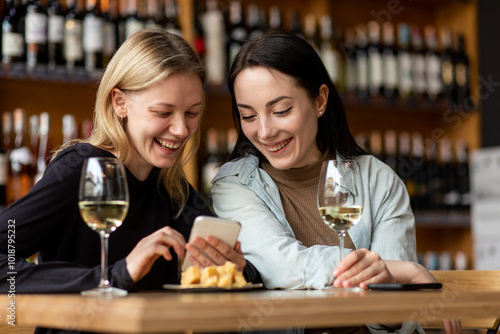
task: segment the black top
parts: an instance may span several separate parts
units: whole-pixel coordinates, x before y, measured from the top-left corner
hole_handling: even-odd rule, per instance
[[[15,276],[15,293],[73,293],[97,287],[100,277],[100,241],[98,233],[90,229],[82,219],[78,207],[78,190],[82,164],[87,157],[114,157],[111,153],[85,143],[80,143],[63,150],[49,165],[43,177],[31,190],[28,194],[11,205],[0,214],[0,293],[9,293],[10,286],[9,277]],[[127,168],[127,174],[130,196],[130,203],[128,213],[122,225],[109,236],[109,279],[112,285],[129,291],[148,290],[161,290],[163,283],[179,283],[179,274],[176,254],[172,251],[173,259],[167,262],[162,256],[155,262],[149,273],[136,283],[133,282],[126,268],[125,258],[140,240],[162,227],[169,226],[179,231],[187,241],[195,217],[199,215],[213,215],[210,209],[196,191],[190,186],[188,203],[178,219],[173,218],[178,209],[173,208],[168,194],[163,186],[158,186],[158,169],[154,168],[145,181],[139,181]],[[245,275],[249,281],[258,281],[260,277],[253,266],[247,262]],[[26,262],[25,259],[38,251],[38,265]]]

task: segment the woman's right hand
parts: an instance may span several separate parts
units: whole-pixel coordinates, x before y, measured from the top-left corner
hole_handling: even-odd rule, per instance
[[[171,247],[179,257],[185,257],[185,248],[186,242],[182,234],[168,226],[160,229],[148,236],[140,240],[131,252],[126,258],[126,265],[129,273],[134,282],[138,281],[146,275],[150,270],[155,261],[162,255],[169,262],[173,257],[170,249]]]

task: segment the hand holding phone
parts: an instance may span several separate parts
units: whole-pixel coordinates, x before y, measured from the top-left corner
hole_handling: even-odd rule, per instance
[[[378,283],[376,284],[368,284],[368,289],[377,290],[388,290],[393,291],[412,290],[435,289],[442,289],[442,283],[416,283],[412,284],[392,283]]]
[[[205,216],[198,216],[194,222],[188,242],[194,245],[193,241],[196,237],[200,237],[204,239],[208,236],[212,236],[227,244],[234,249],[241,227],[240,222],[215,217]],[[182,271],[185,271],[192,264],[188,257],[192,256],[187,251],[182,267]],[[208,258],[211,258],[202,249],[198,248],[198,250]]]

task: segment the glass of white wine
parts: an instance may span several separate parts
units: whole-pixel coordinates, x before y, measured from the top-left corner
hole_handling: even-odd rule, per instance
[[[108,241],[110,233],[116,230],[122,223],[128,212],[129,200],[129,195],[125,169],[121,161],[115,158],[91,157],[86,160],[82,168],[79,190],[79,207],[82,218],[86,222],[88,226],[99,234],[101,242],[101,276],[99,284],[96,288],[81,292],[85,296],[110,297],[126,296],[128,291],[121,289],[112,287],[108,279],[107,267],[108,257]]]
[[[344,244],[344,240],[346,233],[349,229],[360,221],[363,210],[363,197],[364,199],[362,179],[359,164],[353,160],[328,160],[323,162],[319,180],[318,195],[318,206],[321,217],[330,228],[338,233],[340,262],[343,258]]]

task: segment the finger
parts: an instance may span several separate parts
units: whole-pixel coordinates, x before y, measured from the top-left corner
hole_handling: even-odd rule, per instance
[[[234,250],[239,253],[242,253],[241,246],[241,242],[239,241],[237,241],[235,245]]]
[[[199,250],[198,247],[190,243],[186,244],[186,248],[190,255],[190,259],[195,259],[195,262],[192,261],[192,263],[200,266],[201,267],[205,267],[214,265],[218,265],[217,264]]]
[[[226,243],[212,236],[207,237],[207,241],[210,245],[216,249],[218,253],[222,258],[223,263],[222,264],[228,261],[232,262],[236,265],[236,269],[240,271],[243,270],[246,265],[246,261],[241,250],[241,243],[239,242],[236,243],[234,248],[232,248]]]
[[[367,250],[365,249],[358,249],[360,250],[355,250],[347,254],[339,264],[335,268],[333,273],[336,277],[340,275],[362,259],[364,257]]]
[[[352,257],[358,259],[358,261],[354,263],[348,268],[344,270],[341,274],[335,275],[338,279],[343,281],[348,280],[355,278],[359,282],[369,279],[371,277],[377,275],[381,271],[385,269],[385,265],[380,258],[377,253],[371,252],[362,252],[363,256]]]
[[[232,249],[226,244],[221,242],[217,239],[213,237],[212,242],[215,246],[209,243],[204,239],[198,237],[193,240],[194,244],[201,250],[217,265],[222,265],[227,261],[226,255],[223,255],[217,248],[223,249],[226,253],[228,247],[230,252]]]
[[[175,253],[181,257],[185,257],[185,249],[186,243],[184,237],[177,231],[168,226],[161,229],[156,232],[155,233],[159,239],[158,241],[166,245],[173,247]]]

